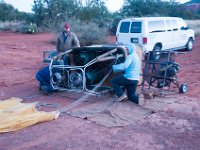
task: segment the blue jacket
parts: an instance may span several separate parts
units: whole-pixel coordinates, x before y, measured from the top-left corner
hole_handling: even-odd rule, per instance
[[[129,52],[129,54],[126,59],[124,63],[119,64],[115,65],[112,66],[114,72],[118,72],[125,71],[124,76],[126,78],[130,80],[138,80],[138,82],[140,78],[141,62],[141,61],[139,57],[135,51],[134,50],[133,45],[130,44],[126,46],[128,48]]]

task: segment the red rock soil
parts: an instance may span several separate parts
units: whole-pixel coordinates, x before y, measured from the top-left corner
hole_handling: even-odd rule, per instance
[[[69,116],[60,117],[56,120],[39,124],[14,132],[0,134],[0,150],[36,150],[88,150],[97,149],[108,150],[112,149],[119,150],[150,149],[154,150],[167,149],[185,149],[183,150],[199,149],[200,145],[199,139],[200,137],[200,111],[192,108],[190,113],[180,113],[173,111],[160,111],[129,126],[123,127],[107,128],[89,121]],[[49,102],[58,102],[64,106],[70,103],[73,99],[68,97],[64,97],[59,93],[54,94],[49,96],[41,95],[38,90],[38,86],[34,76],[36,72],[45,65],[42,61],[42,55],[44,50],[50,50],[56,47],[49,42],[55,39],[54,35],[49,33],[33,35],[7,32],[0,32],[0,100],[7,99],[13,97],[18,97],[30,102],[34,101]],[[181,54],[177,56],[177,60],[181,65],[181,70],[178,76],[181,82],[186,82],[189,87],[189,91],[185,94],[189,101],[195,102],[195,105],[199,105],[200,93],[200,37],[196,37],[195,47],[192,51],[185,54]],[[181,123],[177,125],[177,121],[181,120]]]

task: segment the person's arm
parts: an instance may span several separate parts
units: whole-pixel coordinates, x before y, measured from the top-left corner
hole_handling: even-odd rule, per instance
[[[133,55],[129,55],[129,57],[128,55],[124,63],[122,63],[115,65],[112,66],[114,72],[119,72],[123,71],[127,68],[129,67],[133,60]]]
[[[73,43],[75,47],[80,47],[80,44],[78,39],[76,35],[74,33],[73,35],[74,39],[73,37]]]

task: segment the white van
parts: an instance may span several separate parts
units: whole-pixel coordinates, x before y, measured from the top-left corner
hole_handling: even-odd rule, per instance
[[[121,20],[118,25],[116,35],[117,44],[127,44],[131,43],[138,44],[142,47],[143,52],[155,51],[166,50],[176,50],[185,48],[185,49],[189,51],[192,50],[194,41],[195,39],[195,34],[193,30],[188,28],[187,24],[185,22],[182,18],[172,17],[143,17],[141,18],[130,18]]]

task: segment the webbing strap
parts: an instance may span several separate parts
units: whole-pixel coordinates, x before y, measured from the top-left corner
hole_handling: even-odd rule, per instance
[[[66,107],[59,110],[58,110],[60,113],[59,117],[60,116],[61,116],[65,115],[69,113],[68,111],[73,108],[74,108],[83,102],[87,100],[87,98],[91,95],[89,94],[85,94],[85,95],[77,100],[66,106]],[[112,68],[111,68],[104,78],[91,90],[94,91],[102,85],[110,74],[111,74],[112,70]]]

